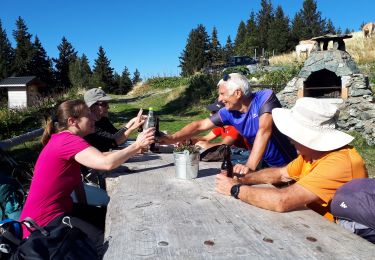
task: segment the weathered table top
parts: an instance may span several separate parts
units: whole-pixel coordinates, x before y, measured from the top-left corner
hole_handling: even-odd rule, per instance
[[[288,213],[277,213],[255,207],[230,197],[214,192],[214,182],[220,163],[200,162],[199,178],[192,180],[180,180],[175,178],[172,154],[150,154],[133,158],[125,164],[127,168],[121,168],[107,177],[107,186],[111,200],[108,207],[106,226],[106,237],[112,236],[104,259],[271,259],[375,259],[375,246],[363,239],[345,230],[312,211],[307,209]]]

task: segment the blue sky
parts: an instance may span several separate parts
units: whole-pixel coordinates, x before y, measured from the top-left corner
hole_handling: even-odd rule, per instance
[[[103,46],[113,68],[120,74],[126,65],[132,74],[137,67],[143,78],[155,76],[170,76],[179,74],[179,57],[186,44],[189,32],[199,24],[203,24],[211,35],[212,28],[216,26],[221,44],[225,44],[228,35],[234,40],[239,23],[248,19],[251,11],[257,12],[260,7],[260,0],[147,0],[140,1],[118,0],[66,0],[62,1],[48,0],[17,0],[11,1],[1,0],[0,11],[0,18],[10,40],[14,46],[12,32],[15,28],[15,21],[20,15],[25,21],[31,34],[38,36],[50,57],[58,57],[57,47],[64,35],[79,54],[84,53],[89,57],[91,67],[96,59],[99,46]],[[375,0],[317,0],[318,8],[324,18],[330,18],[336,27],[347,28],[357,30],[362,22],[375,21]],[[301,9],[303,0],[272,0],[274,7],[281,5],[285,13],[292,19],[295,13]]]

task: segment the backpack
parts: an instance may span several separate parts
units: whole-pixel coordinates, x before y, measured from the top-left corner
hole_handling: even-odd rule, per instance
[[[2,259],[22,260],[25,259],[48,259],[61,260],[69,259],[92,260],[99,259],[96,249],[92,242],[83,231],[73,225],[70,217],[65,216],[60,224],[56,226],[51,226],[41,227],[35,223],[32,219],[26,218],[22,221],[7,220],[0,229],[0,239],[3,239],[2,247],[4,254],[0,255]],[[32,233],[26,238],[22,240],[22,229],[22,225],[26,226]],[[20,229],[21,233],[16,233],[13,228]]]
[[[19,219],[20,214],[24,203],[25,202],[26,194],[21,185],[16,179],[8,177],[1,173],[0,174],[0,220],[9,219],[15,219],[15,220]]]
[[[8,259],[10,258],[12,253],[16,250],[17,247],[20,243],[22,239],[22,223],[11,219],[6,219],[1,221],[0,222],[0,259]]]
[[[214,161],[221,161],[224,159],[224,155],[226,150],[226,145],[222,144],[224,145],[218,145],[207,149],[200,154],[200,160],[203,161],[209,162]]]

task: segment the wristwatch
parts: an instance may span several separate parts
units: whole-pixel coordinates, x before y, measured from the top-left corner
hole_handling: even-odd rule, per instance
[[[237,185],[233,185],[230,192],[231,193],[231,197],[232,196],[237,199],[238,199],[239,191],[240,193],[240,186],[241,188],[242,184],[235,184]]]

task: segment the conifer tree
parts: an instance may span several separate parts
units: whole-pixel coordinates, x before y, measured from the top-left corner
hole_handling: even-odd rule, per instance
[[[270,24],[269,30],[268,43],[267,43],[269,52],[270,51],[275,51],[275,53],[281,53],[291,48],[290,39],[290,37],[289,20],[287,16],[285,16],[283,10],[281,6],[278,6],[275,12],[275,16],[273,20]]]
[[[102,46],[100,46],[98,52],[98,57],[94,62],[93,77],[95,86],[97,87],[101,87],[106,91],[110,91],[110,89],[113,84],[113,68],[110,67],[110,61],[106,56],[106,54]]]
[[[31,62],[32,64],[30,71],[30,74],[37,77],[45,83],[49,88],[53,87],[55,82],[54,80],[54,76],[52,66],[52,62],[50,58],[48,57],[46,52],[37,36],[35,36],[35,39],[33,45],[35,52]]]
[[[10,43],[6,33],[5,29],[2,28],[2,23],[0,19],[0,80],[6,78],[10,76],[12,71],[12,65],[14,57],[14,51]]]
[[[29,32],[24,20],[19,16],[16,22],[16,30],[13,31],[13,35],[16,42],[15,56],[13,64],[13,70],[12,68],[13,73],[17,76],[31,76],[32,63],[32,59],[34,55],[35,50],[31,41],[32,36]]]
[[[59,46],[57,47],[59,51],[59,58],[52,60],[55,62],[56,72],[56,77],[59,88],[66,89],[71,87],[71,83],[69,77],[69,70],[70,64],[72,64],[77,58],[77,53],[70,42],[64,37],[66,36],[64,36]]]
[[[133,85],[135,85],[139,82],[143,80],[141,78],[140,75],[140,71],[139,73],[138,69],[136,69],[133,75],[132,82]]]
[[[204,26],[200,23],[195,30],[194,28],[191,32],[190,31],[186,46],[179,58],[180,59],[181,75],[186,76],[192,75],[200,70],[206,66],[210,64],[210,59],[211,61],[209,50],[210,48],[209,37]]]
[[[299,12],[297,13],[296,13],[292,22],[291,34],[292,42],[293,40],[293,45],[297,45],[298,44],[300,40],[305,40],[308,38],[305,38],[304,33],[304,27],[305,27],[303,19],[302,14],[303,13]]]
[[[255,48],[258,48],[259,44],[259,37],[257,25],[256,20],[256,16],[254,12],[251,12],[250,17],[247,22],[246,27],[246,37],[243,46],[243,53],[247,55],[252,56]]]
[[[230,57],[234,55],[234,49],[232,41],[230,35],[228,35],[226,43],[223,49],[223,58],[226,63],[228,61]]]
[[[326,25],[326,29],[325,33],[336,34],[336,30],[331,20],[332,19],[328,19]]]
[[[268,49],[267,42],[268,42],[269,30],[270,25],[273,19],[273,9],[272,4],[270,0],[261,0],[261,8],[258,13],[257,18],[258,32],[259,42],[260,48],[264,48],[266,50]]]
[[[315,0],[305,0],[303,3],[303,9],[300,11],[302,16],[303,24],[302,31],[302,35],[303,39],[310,39],[310,38],[322,35],[326,30],[326,24],[324,19],[322,19],[321,14],[322,13],[317,10],[317,4]]]
[[[88,88],[90,84],[91,77],[92,71],[91,73],[91,69],[89,66],[87,56],[83,53],[82,56],[77,58],[75,61],[70,64],[69,71],[69,78],[71,82],[73,87],[84,88]]]
[[[247,34],[245,22],[241,21],[238,27],[236,36],[234,44],[234,51],[236,55],[244,55],[245,53],[244,47],[244,43],[246,39]]]
[[[213,29],[211,37],[211,42],[210,49],[212,60],[212,64],[218,63],[223,61],[221,44],[220,43],[218,39],[218,33],[216,27],[213,27]]]
[[[351,32],[349,28],[346,28],[344,32],[344,34],[350,34]]]
[[[119,93],[117,94],[126,94],[132,89],[133,85],[132,81],[130,78],[130,73],[126,65],[122,73],[121,78],[121,79],[119,87]]]

